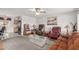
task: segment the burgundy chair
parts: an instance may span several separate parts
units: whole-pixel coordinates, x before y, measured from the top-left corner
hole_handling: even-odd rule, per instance
[[[49,38],[56,39],[59,37],[61,30],[61,28],[59,27],[54,27],[53,27],[51,32],[50,30],[50,33],[48,35]]]

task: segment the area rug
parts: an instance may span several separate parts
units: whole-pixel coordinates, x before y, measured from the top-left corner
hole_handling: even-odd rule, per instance
[[[33,36],[29,36],[31,37],[30,41],[35,44],[39,46],[40,47],[44,47],[45,43],[46,45],[47,38],[42,36],[34,35],[36,36],[31,35]]]

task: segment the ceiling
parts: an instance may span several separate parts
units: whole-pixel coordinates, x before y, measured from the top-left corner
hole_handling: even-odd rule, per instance
[[[26,15],[24,16],[28,15],[26,16],[31,16],[35,17],[35,13],[36,12],[29,10],[33,8],[0,8],[0,15],[12,15],[17,16],[15,15],[19,16]],[[42,8],[47,12],[44,14],[38,16],[40,16],[52,14],[58,14],[63,13],[72,12],[76,10],[73,8]]]

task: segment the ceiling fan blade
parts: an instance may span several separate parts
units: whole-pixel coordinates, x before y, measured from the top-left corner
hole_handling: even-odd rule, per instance
[[[46,11],[40,11],[40,13],[46,13]]]

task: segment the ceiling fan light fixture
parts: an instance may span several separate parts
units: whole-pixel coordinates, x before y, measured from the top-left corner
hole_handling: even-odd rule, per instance
[[[36,15],[40,15],[40,13],[36,12]]]
[[[34,8],[30,10],[33,11],[34,11],[36,17],[37,16],[38,16],[47,12],[42,8]]]

